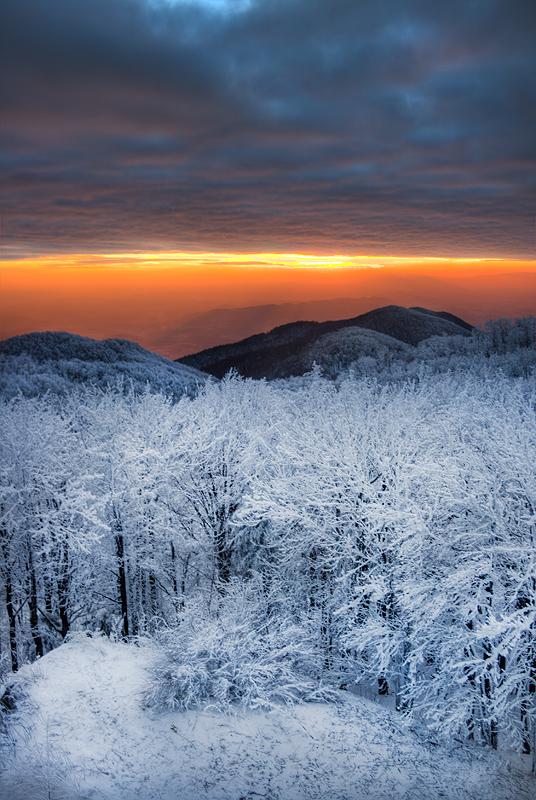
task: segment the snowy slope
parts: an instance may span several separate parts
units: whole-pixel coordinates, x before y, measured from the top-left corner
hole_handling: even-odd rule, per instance
[[[64,332],[39,332],[13,337],[0,342],[0,393],[11,397],[19,392],[25,395],[38,395],[48,392],[63,394],[77,385],[90,383],[102,387],[114,386],[122,381],[126,387],[132,387],[138,391],[148,386],[154,389],[177,395],[192,391],[207,380],[207,375],[194,368],[172,361],[149,351],[134,342],[118,339],[96,340]]]
[[[302,368],[304,372],[311,370],[314,364],[318,364],[325,374],[335,376],[360,358],[366,357],[380,360],[383,364],[387,364],[390,356],[394,356],[412,351],[412,347],[401,341],[385,334],[358,327],[348,327],[321,336],[306,349],[302,355]]]
[[[267,712],[239,712],[229,717],[209,711],[153,715],[142,709],[146,672],[153,656],[148,648],[80,637],[47,654],[41,661],[20,670],[15,693],[27,695],[12,717],[17,754],[5,753],[7,764],[0,778],[1,800],[36,800],[41,797],[98,800],[255,800],[260,797],[275,800],[390,800],[481,799],[522,800],[533,796],[534,780],[507,769],[497,755],[480,750],[444,749],[421,742],[405,727],[400,717],[372,702],[341,693],[341,706],[307,705]]]

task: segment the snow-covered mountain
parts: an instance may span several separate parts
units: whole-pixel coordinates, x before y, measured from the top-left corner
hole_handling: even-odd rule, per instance
[[[236,343],[208,349],[181,359],[182,363],[220,377],[233,368],[246,377],[282,378],[306,373],[315,361],[329,372],[345,366],[362,357],[377,357],[381,353],[399,352],[433,336],[467,336],[472,328],[466,321],[446,312],[437,312],[422,308],[408,308],[392,305],[379,308],[353,318],[318,323],[301,321],[280,326],[267,333],[249,337]]]
[[[96,340],[65,332],[37,332],[9,338],[0,342],[0,393],[10,396],[19,392],[25,395],[37,395],[46,392],[63,393],[77,384],[91,383],[101,387],[123,385],[139,391],[147,386],[176,395],[192,391],[207,379],[207,375],[194,368],[174,362],[147,350],[134,342],[118,339]]]

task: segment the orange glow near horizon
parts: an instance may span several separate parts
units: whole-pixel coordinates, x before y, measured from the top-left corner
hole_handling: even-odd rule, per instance
[[[289,318],[328,318],[332,315],[346,316],[348,303],[355,298],[355,314],[383,304],[421,305],[457,313],[478,324],[491,317],[536,314],[536,260],[504,259],[281,253],[152,252],[54,255],[0,261],[0,338],[37,330],[67,330],[96,338],[117,337],[129,338],[166,355],[177,356],[222,340],[221,330],[196,332],[192,329],[186,337],[184,330],[198,315],[220,309],[299,303],[288,310]],[[253,311],[245,328],[238,315],[226,323],[225,337],[226,342],[271,327],[272,316],[264,314],[256,329]],[[341,304],[317,305],[334,299],[347,301],[343,308]],[[207,317],[206,325],[210,328],[212,317]]]
[[[111,268],[163,268],[225,266],[240,268],[251,266],[296,269],[348,269],[394,267],[439,267],[447,265],[451,267],[464,267],[477,264],[499,267],[509,265],[530,271],[536,269],[536,259],[515,259],[480,257],[413,256],[331,254],[255,252],[251,253],[233,252],[156,252],[87,253],[78,254],[44,255],[33,257],[6,259],[0,262],[0,270],[27,266],[43,268]]]

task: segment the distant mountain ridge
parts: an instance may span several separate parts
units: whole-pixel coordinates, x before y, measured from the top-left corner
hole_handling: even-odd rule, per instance
[[[335,319],[349,318],[365,312],[374,307],[385,305],[389,302],[389,298],[378,296],[358,297],[348,296],[298,302],[273,303],[226,308],[215,308],[195,314],[184,320],[176,327],[167,328],[153,343],[154,349],[176,359],[213,347],[236,342],[256,334],[269,332],[276,327],[302,319],[322,322]]]
[[[0,342],[0,393],[8,396],[19,393],[31,396],[46,392],[63,393],[77,384],[91,383],[102,388],[121,385],[141,391],[147,387],[167,392],[176,396],[193,391],[210,377],[192,367],[177,363],[145,349],[135,342],[119,339],[96,340],[67,332],[36,332],[13,337]]]
[[[431,310],[419,307],[407,308],[390,304],[352,318],[322,322],[299,321],[279,326],[267,333],[257,334],[232,344],[220,345],[180,359],[180,363],[200,369],[217,377],[222,377],[231,369],[236,369],[243,377],[264,378],[281,378],[303,374],[329,350],[338,363],[350,363],[361,356],[374,355],[417,345],[422,340],[435,336],[467,336],[473,327],[461,318],[447,312]]]
[[[303,375],[317,363],[326,374],[335,375],[364,357],[386,365],[393,358],[409,355],[419,342],[434,336],[467,336],[473,327],[454,314],[417,307],[409,308],[389,305],[349,318],[322,322],[299,321],[283,324],[266,333],[255,334],[232,344],[225,344],[173,361],[145,349],[135,342],[119,339],[97,340],[65,332],[37,332],[13,337],[0,342],[0,394],[11,396],[19,393],[30,396],[51,392],[61,395],[77,385],[91,384],[102,388],[117,387],[142,391],[148,388],[176,396],[194,392],[213,375],[219,379],[233,368],[245,377],[274,379]]]

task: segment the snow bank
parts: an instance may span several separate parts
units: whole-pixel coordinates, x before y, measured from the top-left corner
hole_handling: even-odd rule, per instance
[[[344,695],[339,706],[306,704],[270,712],[252,711],[224,715],[213,712],[173,712],[155,715],[144,709],[144,696],[154,656],[149,648],[110,642],[103,638],[78,637],[20,671],[14,690],[21,699],[11,722],[15,751],[4,753],[5,763],[0,780],[1,800],[75,799],[118,800],[255,800],[260,797],[275,800],[433,800],[440,797],[455,800],[523,800],[534,796],[534,780],[507,766],[495,753],[456,747],[448,751],[421,741],[395,714],[370,701]]]

